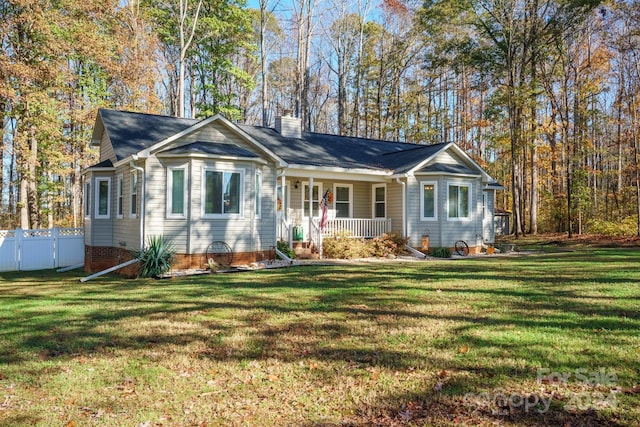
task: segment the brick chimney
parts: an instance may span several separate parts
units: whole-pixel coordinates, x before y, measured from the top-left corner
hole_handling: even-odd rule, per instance
[[[275,118],[275,127],[277,132],[286,137],[295,138],[301,139],[301,119],[292,116],[292,110],[284,110],[283,115]]]

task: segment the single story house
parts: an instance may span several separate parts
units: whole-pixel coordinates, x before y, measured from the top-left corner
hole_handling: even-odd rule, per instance
[[[277,118],[275,129],[233,123],[219,115],[203,119],[191,119],[104,109],[99,109],[93,131],[92,145],[99,146],[99,163],[84,170],[85,271],[93,272],[112,267],[131,258],[130,250],[138,249],[149,236],[161,235],[173,241],[177,252],[177,268],[200,267],[206,264],[205,252],[212,241],[224,241],[232,248],[234,263],[250,263],[270,256],[277,241],[298,239],[321,248],[322,237],[348,229],[353,236],[368,238],[391,232],[408,237],[410,246],[420,248],[426,235],[431,247],[442,246],[452,247],[457,240],[465,240],[473,252],[494,240],[494,200],[499,184],[461,149],[453,143],[426,145],[403,143],[302,132],[300,119],[287,114]],[[321,200],[328,190],[331,194],[326,227],[320,232]]]

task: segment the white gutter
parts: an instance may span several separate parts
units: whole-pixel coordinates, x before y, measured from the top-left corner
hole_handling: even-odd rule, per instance
[[[407,220],[406,197],[406,182],[400,181],[400,177],[396,177],[396,182],[401,185],[402,185],[402,211],[403,225],[403,229],[402,233],[405,238],[407,237]]]
[[[134,161],[138,160],[138,155],[132,155],[130,162],[131,168],[135,170],[140,171],[142,176],[141,184],[142,188],[142,195],[140,203],[140,252],[144,251],[144,237],[145,215],[145,195],[146,191],[145,182],[145,173],[144,168],[135,165]]]

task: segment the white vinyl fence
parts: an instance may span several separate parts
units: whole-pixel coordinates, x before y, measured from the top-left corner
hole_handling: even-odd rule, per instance
[[[84,263],[84,228],[60,228],[24,230],[19,228],[14,230],[0,230],[0,271],[39,270],[70,266]]]

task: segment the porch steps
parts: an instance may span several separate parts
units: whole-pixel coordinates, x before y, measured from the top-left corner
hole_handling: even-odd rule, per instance
[[[316,247],[311,245],[310,242],[293,241],[293,249],[296,255],[296,258],[301,259],[319,259],[319,254]]]

